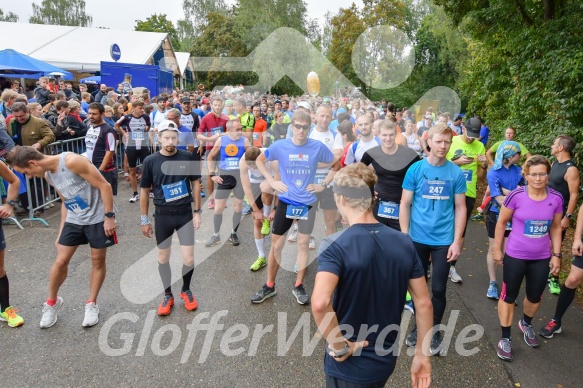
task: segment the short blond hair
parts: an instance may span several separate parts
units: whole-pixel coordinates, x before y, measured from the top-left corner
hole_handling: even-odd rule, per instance
[[[375,186],[378,180],[377,175],[368,167],[361,163],[354,163],[338,171],[334,178],[334,182],[335,198],[340,195],[343,195],[346,206],[351,208],[360,210],[364,212],[372,209],[375,200],[373,194]],[[366,193],[362,198],[352,198],[336,192],[336,190],[342,191],[341,188],[349,188],[359,192]]]
[[[75,100],[71,100],[68,102],[70,110],[79,109],[80,107],[80,103]]]
[[[452,129],[445,124],[441,123],[437,123],[429,129],[428,134],[428,139],[432,139],[435,134],[442,134],[449,135],[451,139],[452,136],[453,138],[453,133]]]

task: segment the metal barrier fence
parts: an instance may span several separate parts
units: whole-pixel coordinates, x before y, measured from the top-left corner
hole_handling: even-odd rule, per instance
[[[28,216],[20,220],[20,224],[15,218],[9,219],[22,229],[21,223],[25,221],[34,222],[39,222],[48,228],[49,224],[42,216],[47,209],[55,206],[55,202],[59,202],[60,198],[55,188],[51,186],[42,178],[26,178],[28,205]],[[86,150],[85,137],[55,142],[48,145],[44,150],[45,154],[52,155],[57,155],[66,152],[71,152],[79,154],[83,154]],[[118,167],[118,172],[123,174],[123,165],[125,146],[122,142],[118,141],[116,145],[116,163]]]

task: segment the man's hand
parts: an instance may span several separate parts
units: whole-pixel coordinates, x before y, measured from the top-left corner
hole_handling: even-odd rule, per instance
[[[193,225],[195,230],[197,230],[200,228],[201,222],[201,217],[200,213],[194,213],[193,218]]]
[[[498,249],[494,248],[492,253],[494,262],[498,265],[501,266],[503,266],[503,255],[501,249]]]
[[[568,217],[563,217],[561,221],[561,226],[564,231],[570,227],[570,219],[566,218]]]
[[[272,209],[269,214],[268,219],[271,222],[273,222],[274,218],[275,218],[276,210],[277,209]]]
[[[261,210],[257,210],[252,212],[253,219],[259,221],[263,221],[263,214]]]
[[[40,151],[42,148],[42,147],[39,143],[35,143],[31,146]]]
[[[329,351],[329,355],[333,358],[332,359],[338,362],[342,362],[364,347],[368,346],[368,341],[354,342],[348,341],[350,340],[345,340],[349,347],[349,351],[344,355],[342,357],[336,358],[334,356],[335,352],[329,348],[331,347],[328,347]]]
[[[426,388],[430,386],[431,380],[431,364],[428,356],[421,355],[416,354],[413,359],[411,368],[411,372],[412,388]]]
[[[214,182],[218,184],[222,184],[223,183],[223,179],[220,176],[216,175],[214,176],[213,177],[212,175],[211,180]]]
[[[141,227],[142,233],[145,237],[150,238],[151,238],[154,232],[151,224],[146,224],[148,225],[142,225]]]
[[[106,217],[104,223],[104,231],[106,235],[106,236],[110,237],[111,236],[115,233],[116,229],[116,226],[115,219],[113,218]]]
[[[288,191],[287,187],[283,182],[279,181],[272,181],[274,182],[269,182],[272,188],[276,191],[282,193],[284,193]]]
[[[447,258],[447,262],[449,262],[456,261],[459,257],[461,253],[461,246],[459,242],[454,241],[450,246],[448,250]]]
[[[582,256],[583,254],[583,241],[580,239],[575,238],[573,243],[572,250],[573,255],[578,256]]]
[[[8,204],[4,204],[3,206],[0,206],[0,218],[5,219],[3,218],[7,218],[11,216],[13,212],[13,208],[12,206]]]
[[[311,193],[319,193],[323,191],[324,191],[324,187],[320,184],[309,184],[308,186],[307,184],[306,190]]]
[[[558,276],[561,266],[561,262],[559,258],[555,256],[552,256],[549,265],[550,269],[550,273],[555,276]]]

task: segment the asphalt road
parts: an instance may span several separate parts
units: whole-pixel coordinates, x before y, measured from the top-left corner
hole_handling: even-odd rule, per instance
[[[155,242],[140,235],[138,204],[127,203],[131,193],[127,183],[121,183],[117,200],[120,244],[108,250],[108,273],[98,301],[101,311],[99,325],[86,329],[81,326],[88,289],[90,259],[88,247],[81,247],[71,261],[68,277],[59,294],[65,300],[56,326],[42,331],[39,324],[48,284],[48,272],[56,254],[55,241],[59,220],[57,207],[46,212],[50,227],[28,224],[22,232],[14,226],[5,226],[7,241],[6,265],[11,285],[11,301],[27,322],[17,330],[0,324],[0,365],[13,386],[153,386],[184,385],[222,387],[263,386],[319,387],[324,385],[323,360],[324,345],[317,332],[308,307],[298,305],[291,293],[295,277],[292,271],[295,255],[295,244],[287,244],[276,287],[279,295],[259,305],[252,305],[248,298],[265,283],[265,268],[254,274],[248,269],[256,257],[250,216],[244,217],[240,230],[241,246],[234,247],[227,243],[208,249],[203,243],[212,233],[212,212],[204,207],[203,226],[196,234],[196,265],[192,289],[199,303],[198,311],[187,312],[178,296],[179,280],[174,286],[177,302],[171,315],[161,318],[154,314],[163,294],[155,257]],[[481,224],[472,222],[463,257],[457,267],[465,282],[460,286],[449,283],[448,306],[444,321],[454,329],[447,356],[432,358],[434,387],[508,387],[520,383],[522,387],[577,387],[581,374],[576,371],[582,351],[583,313],[573,307],[564,319],[564,333],[547,342],[543,340],[540,349],[527,349],[514,326],[515,362],[505,364],[496,357],[494,347],[500,334],[495,303],[485,298],[488,279],[485,265],[486,235]],[[410,384],[409,369],[412,358],[403,345],[397,367],[387,386],[404,387]],[[551,315],[556,297],[545,294],[541,313],[535,319],[536,330]],[[312,261],[305,284],[311,293],[316,269],[315,251],[310,251]],[[222,240],[226,241],[231,222],[232,206],[230,202],[224,216]],[[175,240],[175,253],[172,258],[174,278],[178,278],[181,265]],[[319,243],[325,229],[319,215],[314,233]],[[403,313],[403,329],[410,325],[411,314]],[[455,341],[474,336],[475,340],[464,345]]]

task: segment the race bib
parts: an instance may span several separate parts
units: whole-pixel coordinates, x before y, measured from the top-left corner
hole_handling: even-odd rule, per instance
[[[78,195],[75,197],[70,199],[66,199],[64,203],[65,207],[70,211],[78,215],[80,215],[86,213],[89,208],[88,204]]]
[[[471,182],[473,177],[473,171],[471,170],[462,170],[466,182]]]
[[[212,135],[215,136],[213,135],[218,135],[222,133],[223,128],[221,127],[214,127],[216,128],[212,128],[211,131]]]
[[[226,170],[235,170],[239,169],[239,159],[235,157],[229,157],[225,159]]]
[[[526,220],[524,228],[524,235],[529,238],[543,238],[548,234],[551,222],[551,220]]]
[[[132,130],[131,135],[132,140],[137,141],[141,141],[145,140],[145,132],[137,131],[133,131]]]
[[[379,205],[378,214],[377,214],[379,217],[391,219],[398,219],[399,217],[399,204],[392,202],[380,201]]]
[[[286,214],[286,218],[291,219],[303,220],[307,220],[308,218],[309,207],[306,205],[294,206],[296,205],[287,205]]]
[[[261,134],[257,132],[253,132],[252,135],[253,142],[254,141],[258,141],[259,139],[259,135]]]
[[[433,180],[424,180],[423,184],[422,193],[422,197],[426,199],[445,200],[450,199],[451,193],[451,181]]]
[[[186,180],[181,180],[181,181],[166,185],[162,185],[163,194],[166,202],[172,202],[188,196],[189,194],[188,190],[186,186]]]
[[[314,179],[314,184],[322,184],[322,183],[325,179],[327,177],[328,173],[316,173]]]
[[[510,221],[508,222],[507,222],[505,230],[507,231],[511,231],[512,229],[512,222]]]

